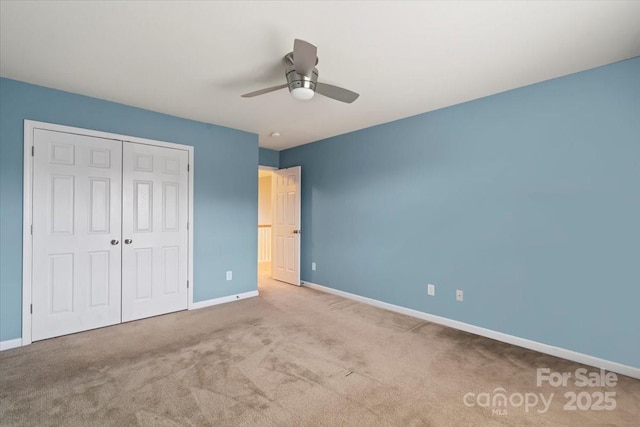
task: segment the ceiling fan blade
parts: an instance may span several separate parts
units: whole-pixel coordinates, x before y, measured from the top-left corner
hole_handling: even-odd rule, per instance
[[[359,94],[349,90],[332,85],[318,82],[316,85],[316,92],[327,97],[343,102],[347,103],[351,103],[355,101],[359,96]]]
[[[254,97],[260,95],[275,91],[281,89],[285,88],[289,85],[285,84],[284,84],[272,87],[263,89],[245,94],[241,95],[241,97],[248,98]]]
[[[296,72],[301,75],[310,76],[317,62],[317,47],[314,45],[302,40],[296,39],[294,41],[293,59]]]

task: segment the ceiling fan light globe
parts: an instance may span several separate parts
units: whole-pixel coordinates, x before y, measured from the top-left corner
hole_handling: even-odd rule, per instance
[[[295,99],[304,101],[313,98],[315,92],[312,89],[303,87],[299,87],[291,90],[291,94]]]

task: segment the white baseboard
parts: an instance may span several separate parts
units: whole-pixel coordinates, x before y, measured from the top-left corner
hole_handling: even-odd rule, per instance
[[[189,309],[191,310],[203,308],[235,301],[252,297],[258,296],[259,294],[258,290],[254,290],[256,291],[251,291],[212,299],[198,302],[194,302]]]
[[[1,341],[0,342],[0,351],[2,351],[7,350],[23,346],[22,345],[22,338],[18,338],[16,339]]]
[[[466,323],[396,305],[365,297],[305,281],[301,285],[320,291],[333,294],[373,306],[424,320],[507,343],[583,364],[622,374],[633,378],[640,379],[640,368],[630,366],[562,348],[495,331]]]

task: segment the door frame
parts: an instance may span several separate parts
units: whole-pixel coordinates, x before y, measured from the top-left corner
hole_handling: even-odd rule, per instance
[[[195,309],[193,299],[193,249],[194,223],[193,218],[194,190],[194,146],[186,145],[93,130],[24,119],[24,130],[23,205],[23,237],[22,260],[22,346],[32,344],[32,319],[31,315],[32,293],[32,262],[33,246],[31,230],[32,226],[33,200],[33,173],[34,169],[32,152],[34,141],[34,130],[39,129],[109,139],[183,150],[187,151],[189,156],[188,189],[188,245],[187,249],[188,289],[188,310]]]

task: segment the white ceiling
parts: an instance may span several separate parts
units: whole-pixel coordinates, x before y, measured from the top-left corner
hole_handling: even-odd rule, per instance
[[[0,72],[2,76],[260,134],[260,146],[279,150],[428,111],[640,55],[640,1],[423,2],[272,2],[185,2],[100,1],[82,2],[0,2]],[[282,57],[291,50],[295,37],[318,45],[320,81],[342,86],[362,94],[353,104],[344,104],[318,95],[307,102],[294,100],[286,89],[251,99],[240,98],[241,94],[285,82]],[[273,131],[281,132],[278,138],[268,136]]]

